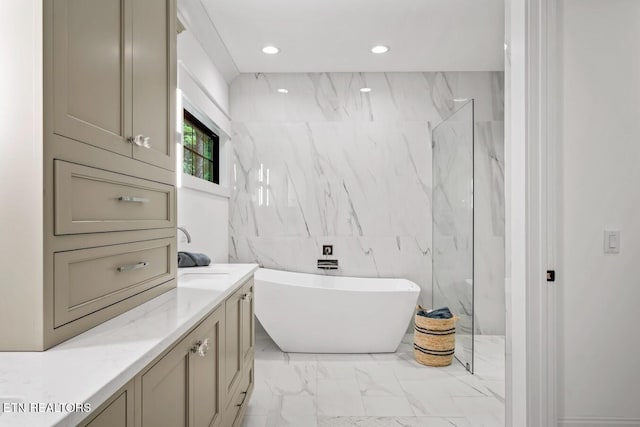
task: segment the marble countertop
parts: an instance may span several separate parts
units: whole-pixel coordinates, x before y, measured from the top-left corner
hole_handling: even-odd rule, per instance
[[[178,273],[178,287],[44,352],[0,352],[0,426],[34,426],[75,425],[86,417],[88,413],[59,411],[55,412],[30,412],[18,413],[2,411],[4,407],[13,403],[40,404],[91,404],[92,409],[96,409],[174,342],[194,326],[207,314],[249,278],[259,266],[253,264],[216,264],[208,267],[181,269]],[[206,277],[201,273],[209,273]]]

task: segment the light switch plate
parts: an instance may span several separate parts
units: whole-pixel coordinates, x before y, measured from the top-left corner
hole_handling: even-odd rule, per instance
[[[616,230],[604,230],[604,254],[618,254],[620,251],[620,232]]]

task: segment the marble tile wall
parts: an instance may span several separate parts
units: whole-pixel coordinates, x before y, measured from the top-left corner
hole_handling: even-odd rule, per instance
[[[505,272],[505,232],[504,153],[504,122],[476,122],[474,133],[474,306],[475,332],[480,334],[505,335],[505,317],[506,313],[504,280]]]
[[[503,72],[427,73],[332,73],[242,74],[234,80],[229,91],[233,133],[232,193],[230,203],[230,262],[258,262],[267,267],[303,272],[370,277],[406,277],[422,287],[421,304],[431,307],[432,199],[431,130],[461,105],[453,99],[472,98],[476,99],[476,120],[479,126],[499,126],[503,119]],[[315,266],[323,244],[332,244],[341,268],[335,272],[321,272]],[[373,90],[362,94],[359,89],[366,86]],[[280,88],[288,89],[287,95],[276,91]]]

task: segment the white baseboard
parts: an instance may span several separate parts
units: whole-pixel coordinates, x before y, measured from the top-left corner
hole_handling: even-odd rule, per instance
[[[634,427],[640,427],[640,418],[611,418],[577,417],[565,418],[559,420],[558,427]]]

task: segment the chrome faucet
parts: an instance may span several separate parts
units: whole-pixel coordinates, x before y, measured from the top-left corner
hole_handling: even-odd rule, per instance
[[[192,240],[191,237],[190,233],[184,227],[178,226],[177,229],[178,230],[182,231],[185,235],[187,239],[187,243],[191,243]]]

